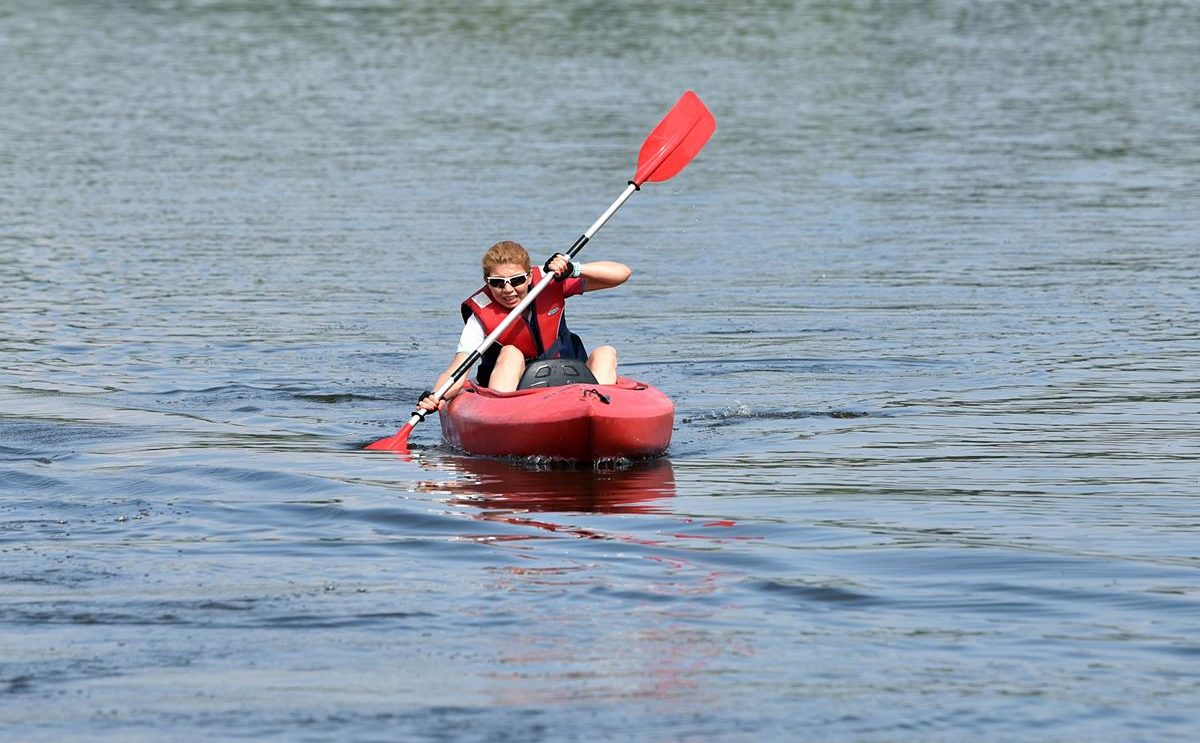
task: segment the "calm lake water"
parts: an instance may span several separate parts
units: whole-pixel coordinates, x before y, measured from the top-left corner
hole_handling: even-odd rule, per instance
[[[1187,0],[659,3],[284,1],[11,2],[0,10],[0,736],[8,741],[260,739],[385,741],[1155,741],[1194,740],[1200,714],[1200,5]],[[435,421],[416,429],[411,458],[360,451],[361,444],[394,431],[451,355],[460,325],[456,304],[478,285],[478,255],[496,239],[520,239],[538,260],[568,246],[624,188],[643,138],[685,88],[695,88],[718,117],[718,134],[682,175],[637,194],[581,256],[627,262],[636,274],[626,287],[571,302],[572,327],[592,345],[615,343],[627,374],[653,383],[677,402],[677,432],[666,459],[586,470],[464,457],[443,447]]]

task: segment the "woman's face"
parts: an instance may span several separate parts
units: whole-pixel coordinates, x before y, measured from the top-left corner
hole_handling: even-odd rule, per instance
[[[518,264],[504,263],[495,266],[486,274],[485,279],[492,297],[504,307],[510,309],[516,306],[527,294],[529,290],[531,277],[528,271]],[[523,283],[514,287],[510,281],[499,282],[498,279],[510,279],[514,277],[524,277]],[[498,288],[494,283],[502,283]]]

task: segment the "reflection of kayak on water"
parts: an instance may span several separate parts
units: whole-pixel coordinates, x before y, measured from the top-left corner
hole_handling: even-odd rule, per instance
[[[449,444],[468,453],[487,456],[542,456],[578,461],[651,457],[664,454],[670,442],[674,418],[674,407],[669,398],[649,384],[619,377],[616,384],[573,383],[560,386],[534,387],[503,393],[468,383],[440,414],[443,436]]]
[[[627,468],[595,469],[533,469],[520,463],[497,459],[457,457],[442,459],[437,468],[449,475],[459,475],[458,479],[425,484],[422,489],[449,493],[454,503],[486,508],[543,512],[656,512],[662,510],[654,501],[675,495],[674,470],[669,460],[661,459],[634,464]]]

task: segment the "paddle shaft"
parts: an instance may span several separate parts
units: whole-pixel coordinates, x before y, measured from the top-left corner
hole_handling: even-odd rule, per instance
[[[454,371],[451,377],[434,391],[432,395],[435,401],[439,401],[468,373],[471,368],[507,329],[533,302],[536,298],[555,278],[554,274],[547,272],[535,287],[531,288],[523,300],[511,310],[506,317]],[[632,196],[640,188],[631,181],[622,193],[605,211],[575,242],[564,254],[569,258],[574,258],[590,240]],[[429,411],[417,409],[407,425],[414,426],[421,422]]]

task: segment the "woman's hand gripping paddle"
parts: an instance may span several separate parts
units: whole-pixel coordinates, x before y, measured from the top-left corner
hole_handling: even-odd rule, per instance
[[[622,193],[564,255],[573,259],[592,237],[645,182],[667,181],[682,170],[706,144],[716,128],[715,119],[695,93],[689,90],[683,94],[673,107],[646,138],[639,152],[635,175]],[[446,382],[433,392],[433,399],[440,400],[470,369],[506,329],[515,321],[555,277],[548,272],[489,336],[463,361]],[[419,408],[401,429],[392,436],[375,441],[364,448],[370,450],[407,451],[407,439],[414,428],[429,412]]]

